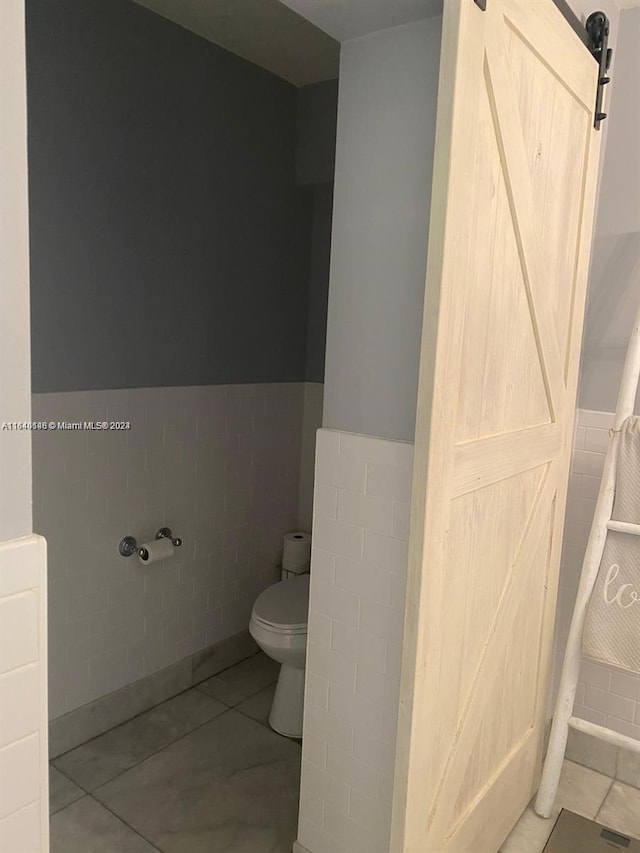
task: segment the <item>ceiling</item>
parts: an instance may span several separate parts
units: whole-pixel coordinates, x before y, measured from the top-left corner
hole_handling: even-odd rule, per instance
[[[266,69],[297,86],[337,78],[339,69],[339,42],[441,13],[443,0],[170,0],[134,0],[139,4],[188,29],[216,44]]]
[[[442,13],[443,0],[281,0],[285,5],[294,10],[339,41],[350,39],[383,29],[407,23]]]
[[[266,69],[297,86],[337,78],[339,66],[339,44],[335,39],[277,0],[134,0],[139,4],[188,29],[233,53]]]
[[[338,76],[339,60],[339,42],[442,13],[443,0],[133,0],[139,4],[192,31],[214,43],[266,69],[297,86],[333,79]],[[640,0],[614,0],[620,9],[640,8]]]

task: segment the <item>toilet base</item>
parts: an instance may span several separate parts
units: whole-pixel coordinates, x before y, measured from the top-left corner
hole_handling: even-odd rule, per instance
[[[289,666],[282,664],[269,717],[269,724],[274,731],[286,737],[297,738],[302,738],[304,698],[305,669]]]

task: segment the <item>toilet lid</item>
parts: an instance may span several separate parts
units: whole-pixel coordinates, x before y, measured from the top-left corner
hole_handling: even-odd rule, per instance
[[[277,582],[262,592],[256,600],[253,609],[253,617],[268,626],[278,629],[299,630],[306,630],[308,619],[309,591],[309,584],[310,576],[306,574],[288,580]]]

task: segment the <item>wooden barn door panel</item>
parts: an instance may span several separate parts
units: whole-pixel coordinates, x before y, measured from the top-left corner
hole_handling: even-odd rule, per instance
[[[409,573],[392,844],[393,853],[495,853],[536,790],[541,760],[551,649],[600,140],[592,124],[598,65],[550,0],[488,0],[485,12],[471,0],[446,3],[417,425]]]

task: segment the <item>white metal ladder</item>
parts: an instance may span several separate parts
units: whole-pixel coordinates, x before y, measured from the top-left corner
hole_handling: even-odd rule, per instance
[[[588,607],[597,580],[608,530],[640,535],[640,525],[612,520],[612,511],[615,493],[617,461],[621,427],[626,418],[634,414],[634,405],[640,379],[640,309],[636,318],[627,352],[616,409],[613,431],[606,456],[602,479],[587,547],[567,644],[549,743],[540,786],[535,805],[535,813],[549,819],[557,791],[570,727],[640,754],[640,741],[618,733],[610,729],[572,716],[582,657],[582,638]]]

